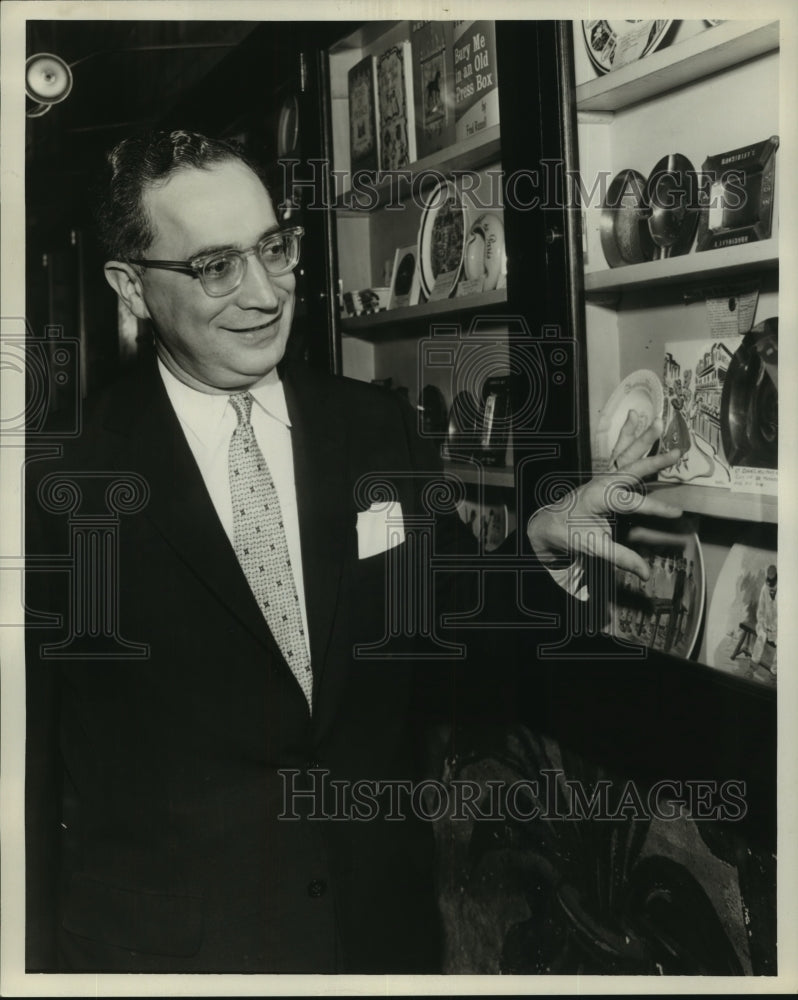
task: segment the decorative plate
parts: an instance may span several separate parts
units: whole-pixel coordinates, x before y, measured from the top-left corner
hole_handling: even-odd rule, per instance
[[[664,392],[661,380],[654,371],[641,369],[631,373],[618,385],[601,411],[596,434],[596,445],[594,458],[595,464],[607,465],[630,410],[635,410],[639,417],[638,434],[646,430],[663,414]]]
[[[583,33],[589,57],[595,69],[600,73],[605,73],[642,58],[666,44],[672,26],[676,23],[672,20],[588,20],[582,22]]]
[[[622,640],[685,658],[691,657],[696,648],[704,613],[706,594],[706,580],[703,554],[698,535],[694,532],[648,531],[649,541],[635,543],[633,547],[650,566],[649,581],[643,581],[631,572],[615,569],[615,590],[609,602],[609,621],[604,630]]]
[[[484,213],[472,225],[467,239],[464,264],[464,270],[468,280],[483,279],[485,292],[497,288],[503,270],[506,271],[506,262],[503,220],[494,213]]]
[[[426,298],[445,298],[454,294],[463,261],[467,231],[464,205],[453,181],[445,181],[437,184],[426,201],[419,229],[418,244],[421,284]]]

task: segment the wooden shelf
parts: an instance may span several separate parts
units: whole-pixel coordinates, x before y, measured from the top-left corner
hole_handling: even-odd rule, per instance
[[[721,518],[778,524],[778,497],[764,494],[735,492],[725,488],[658,482],[647,484],[647,489],[688,512],[708,515]]]
[[[515,488],[515,470],[510,467],[499,468],[479,465],[475,462],[465,462],[445,459],[444,464],[444,470],[455,475],[467,484],[480,485],[491,487]]]
[[[708,282],[733,276],[739,272],[748,271],[774,270],[778,268],[778,251],[777,240],[770,239],[742,245],[699,252],[692,252],[681,256],[585,273],[585,295],[588,300],[599,300],[609,295],[629,290],[702,281]]]
[[[427,302],[423,304],[382,311],[377,313],[341,319],[342,331],[365,339],[396,339],[416,336],[418,331],[412,328],[400,329],[405,324],[428,318],[443,318],[447,316],[455,316],[462,312],[493,308],[507,302],[507,289],[503,288],[477,295],[451,298]]]
[[[605,112],[617,111],[779,48],[779,21],[727,21],[702,33],[577,87],[576,98],[578,111]]]
[[[439,174],[448,175],[454,171],[474,170],[492,163],[500,162],[501,154],[500,126],[494,125],[478,134],[412,163],[405,170],[396,172],[388,176],[378,174],[377,183],[369,184],[366,192],[359,195],[350,189],[344,192],[336,201],[336,209],[339,215],[358,217],[384,206],[390,201],[397,202],[405,200],[413,189],[414,182],[431,185],[439,179]],[[356,203],[359,197],[361,206]]]

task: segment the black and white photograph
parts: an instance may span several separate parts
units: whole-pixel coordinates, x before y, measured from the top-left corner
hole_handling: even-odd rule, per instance
[[[137,0],[6,0],[0,9],[2,265],[0,328],[0,678],[2,682],[0,992],[5,996],[537,994],[793,992],[798,985],[794,780],[795,502],[796,202],[794,184],[798,9],[787,2],[675,4],[432,3]]]

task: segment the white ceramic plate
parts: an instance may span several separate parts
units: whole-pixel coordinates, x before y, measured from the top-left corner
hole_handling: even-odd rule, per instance
[[[462,265],[467,233],[466,214],[462,199],[453,181],[443,181],[435,186],[426,200],[418,235],[418,255],[422,288],[427,299],[431,298],[435,289],[435,298],[445,298],[454,294]],[[448,275],[443,286],[436,286],[439,276]]]
[[[655,420],[663,414],[664,392],[661,380],[654,371],[641,369],[629,374],[616,388],[601,411],[597,427],[594,460],[598,463],[605,465],[609,462],[611,455],[627,417],[629,410],[635,410],[640,416],[639,433],[647,430]]]

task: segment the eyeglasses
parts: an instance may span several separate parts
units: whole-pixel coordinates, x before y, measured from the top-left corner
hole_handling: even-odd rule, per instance
[[[253,247],[244,251],[233,249],[222,250],[199,256],[187,261],[131,259],[129,263],[145,267],[177,271],[199,279],[205,292],[210,296],[217,297],[231,293],[241,284],[246,273],[248,255],[256,254],[262,266],[272,276],[278,276],[292,271],[298,263],[300,251],[300,240],[305,231],[302,227],[296,226],[265,236]]]

